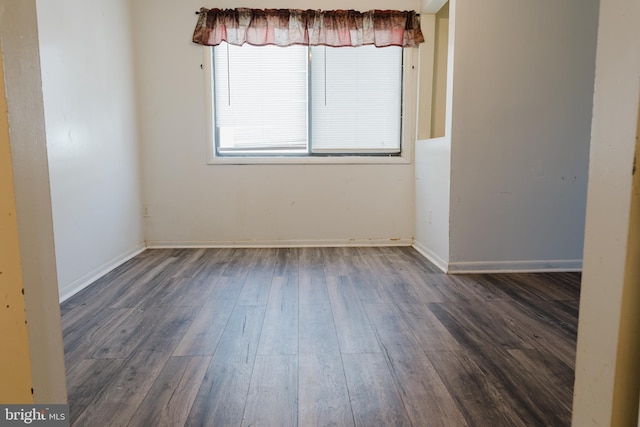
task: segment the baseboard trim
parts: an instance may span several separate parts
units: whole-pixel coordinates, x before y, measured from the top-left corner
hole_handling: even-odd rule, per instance
[[[438,255],[434,252],[420,243],[414,240],[412,247],[423,256],[432,263],[445,273],[447,273],[449,268],[448,262],[443,259]]]
[[[359,247],[411,246],[413,242],[412,238],[382,239],[374,239],[337,239],[333,240],[329,239],[325,240],[258,240],[234,241],[146,241],[146,247],[151,249],[170,248],[276,248],[299,247]]]
[[[146,250],[146,246],[144,244],[140,244],[128,251],[114,258],[74,281],[59,289],[59,299],[61,303],[68,299],[88,286],[98,279],[137,255]]]
[[[532,261],[502,261],[480,262],[450,262],[448,272],[450,274],[492,273],[520,273],[543,272],[578,272],[582,271],[582,260],[536,260]]]

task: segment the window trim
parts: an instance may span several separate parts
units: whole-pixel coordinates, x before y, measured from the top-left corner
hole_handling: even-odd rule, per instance
[[[310,156],[306,154],[281,156],[274,155],[264,156],[218,156],[215,152],[215,126],[213,118],[213,75],[211,67],[212,61],[212,47],[203,46],[203,69],[205,88],[204,92],[205,114],[207,164],[214,165],[226,164],[231,165],[272,164],[276,165],[281,164],[410,164],[412,161],[417,129],[417,107],[419,50],[415,48],[403,48],[403,61],[404,65],[403,76],[401,153],[392,155],[333,155],[329,154],[325,155],[317,154]]]

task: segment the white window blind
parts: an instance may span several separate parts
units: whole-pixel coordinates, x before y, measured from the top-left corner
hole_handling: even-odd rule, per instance
[[[312,48],[311,75],[312,103],[311,101],[312,148],[313,152],[368,152],[399,153],[401,133],[402,49],[398,47],[377,48],[373,46],[333,48],[318,46]]]
[[[242,47],[223,44],[213,48],[213,105],[217,154],[261,155],[266,154],[396,154],[401,152],[402,104],[402,47],[377,48],[370,46],[353,48],[347,47],[342,48],[294,46],[286,47],[242,45]]]
[[[308,78],[307,71],[307,48],[303,46],[282,47],[268,46],[255,47],[250,45],[236,46],[226,44],[214,49],[214,71],[215,75],[214,88],[214,107],[215,121],[219,150],[275,150],[306,149],[308,133],[307,118],[308,114],[307,91]]]

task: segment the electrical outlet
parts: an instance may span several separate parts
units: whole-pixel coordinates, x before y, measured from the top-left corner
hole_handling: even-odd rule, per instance
[[[149,208],[149,206],[147,205],[143,205],[143,216],[146,217],[150,217]]]

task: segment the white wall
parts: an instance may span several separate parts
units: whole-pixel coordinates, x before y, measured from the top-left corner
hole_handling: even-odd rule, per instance
[[[451,144],[450,269],[454,271],[499,270],[579,269],[581,265],[587,178],[598,0],[571,0],[560,2],[549,0],[531,0],[515,2],[506,0],[457,0],[451,7],[451,17],[455,16],[455,42]]]
[[[444,136],[439,138],[425,139],[416,141],[415,158],[415,200],[416,210],[414,247],[445,272],[449,270],[450,194],[451,156],[452,97],[453,93],[453,59],[455,51],[455,15],[446,18],[449,31],[447,43],[448,47],[446,73],[444,117]],[[421,64],[430,64],[433,69],[436,62],[434,57],[438,50],[429,48],[427,40],[420,48]],[[420,96],[425,96],[422,87],[437,83],[434,78],[434,70],[426,68],[420,70]],[[428,117],[423,117],[421,108],[419,120],[432,120],[432,111],[428,109]],[[435,15],[430,27],[424,29],[435,35]],[[449,7],[455,7],[455,0],[449,0]],[[423,15],[423,24],[428,22]]]
[[[134,32],[140,124],[144,163],[144,193],[149,215],[146,220],[146,238],[149,245],[306,244],[347,244],[351,242],[380,244],[409,243],[413,237],[414,205],[413,164],[381,165],[207,165],[207,147],[204,109],[205,103],[205,79],[202,69],[204,48],[190,42],[197,16],[193,13],[203,5],[202,1],[140,0],[133,3],[137,27]],[[297,2],[294,7],[316,9],[349,8],[364,10],[379,8],[419,9],[420,1],[404,0],[400,2],[351,0],[347,3],[334,0]],[[247,7],[287,8],[292,6],[290,2],[252,0],[242,4]],[[236,3],[228,0],[216,3],[216,7],[237,7]]]
[[[143,230],[140,162],[138,152],[133,76],[133,56],[131,42],[129,0],[61,0],[57,1],[37,0],[43,87],[58,275],[61,299],[67,297],[142,249],[144,241]]]
[[[640,295],[640,174],[638,170],[640,149],[640,4],[637,0],[601,0],[592,131],[583,274],[582,280],[573,410],[573,427],[637,425],[638,419],[638,398],[640,379],[640,313],[638,306]]]
[[[2,49],[11,151],[22,278],[28,335],[33,395],[34,402],[43,404],[66,403],[67,398],[64,365],[63,347],[58,296],[50,193],[38,46],[38,32],[36,28],[36,9],[34,0],[0,0],[0,43]]]
[[[449,214],[451,146],[449,137],[426,140],[419,140],[416,144],[415,176],[416,196],[416,218],[414,247],[445,272],[448,270],[449,256]]]

